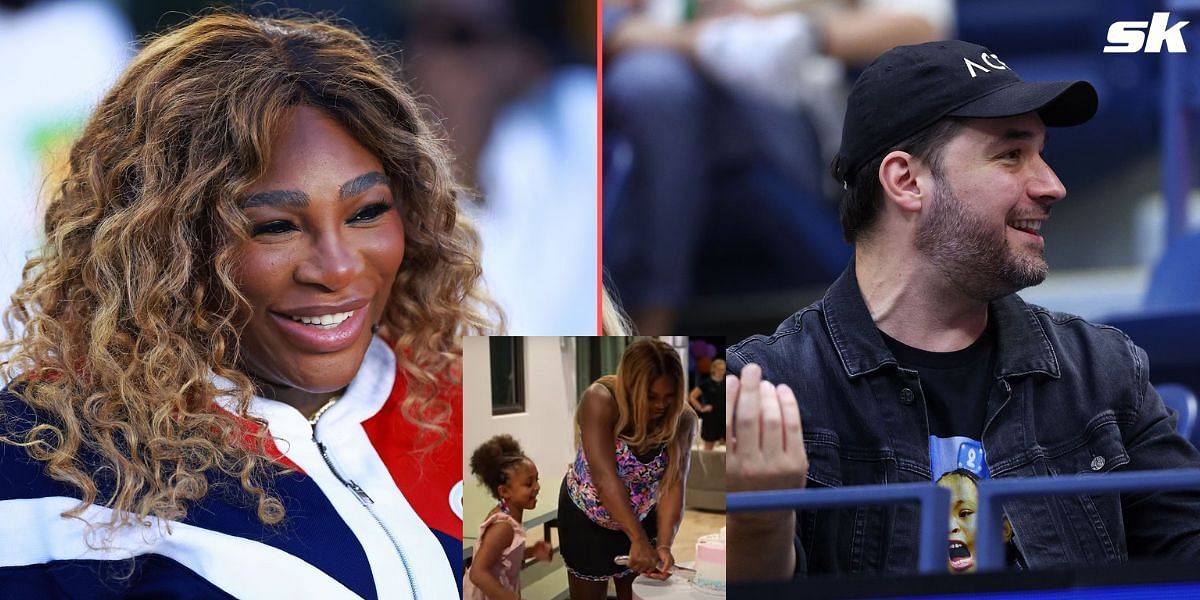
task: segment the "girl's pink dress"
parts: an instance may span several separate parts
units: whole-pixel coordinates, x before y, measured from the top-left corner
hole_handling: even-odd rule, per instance
[[[510,516],[501,512],[496,512],[490,516],[480,525],[478,541],[473,552],[473,556],[482,542],[484,533],[492,523],[500,522],[512,527],[514,533],[512,542],[502,553],[498,561],[493,565],[492,572],[500,582],[504,588],[515,591],[519,593],[521,585],[520,580],[520,572],[524,560],[526,539],[523,527]],[[463,591],[465,600],[486,600],[487,596],[470,581],[470,569],[464,574]],[[476,568],[473,563],[471,569]]]

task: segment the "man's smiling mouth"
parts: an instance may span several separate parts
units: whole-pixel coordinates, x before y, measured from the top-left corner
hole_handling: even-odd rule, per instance
[[[1029,219],[1009,221],[1008,226],[1023,232],[1033,235],[1040,235],[1040,230],[1044,222],[1043,220]]]

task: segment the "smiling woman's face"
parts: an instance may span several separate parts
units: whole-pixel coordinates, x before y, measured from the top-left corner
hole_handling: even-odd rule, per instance
[[[404,225],[380,161],[335,121],[316,109],[299,105],[275,140],[269,169],[250,189],[241,204],[250,224],[250,239],[242,245],[237,284],[252,306],[253,314],[242,336],[242,365],[252,376],[280,392],[284,387],[313,394],[326,394],[344,388],[356,374],[372,337],[371,326],[380,320],[405,251]]]

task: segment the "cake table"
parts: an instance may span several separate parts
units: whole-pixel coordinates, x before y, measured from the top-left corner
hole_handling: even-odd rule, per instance
[[[632,591],[634,600],[712,600],[716,598],[724,598],[726,594],[701,590],[693,587],[689,581],[676,574],[664,581],[652,579],[639,575],[633,582]],[[692,568],[693,563],[680,563],[680,566]]]

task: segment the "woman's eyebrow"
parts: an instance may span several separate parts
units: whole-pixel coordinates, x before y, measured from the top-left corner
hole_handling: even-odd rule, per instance
[[[304,192],[297,190],[272,190],[255,193],[247,197],[241,204],[242,209],[263,206],[294,208],[306,208],[309,203],[309,196]],[[387,178],[382,172],[372,171],[352,178],[339,186],[339,201],[356,196],[377,185],[385,185],[389,183]]]
[[[386,185],[389,183],[387,178],[383,173],[376,171],[372,171],[353,178],[342,184],[339,188],[339,199],[345,199],[356,196],[373,187],[379,185]]]
[[[242,209],[263,206],[298,208],[308,207],[309,197],[303,192],[296,190],[273,190],[254,193],[241,202]]]

